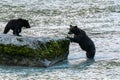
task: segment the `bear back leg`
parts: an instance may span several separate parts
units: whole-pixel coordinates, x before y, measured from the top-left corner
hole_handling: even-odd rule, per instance
[[[86,57],[89,59],[94,59],[95,54],[95,50],[91,50],[93,51],[90,51],[86,53]]]

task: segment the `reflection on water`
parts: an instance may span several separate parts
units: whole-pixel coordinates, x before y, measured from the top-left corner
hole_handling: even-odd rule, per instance
[[[93,59],[85,59],[87,60],[80,59],[82,60],[79,59],[77,60],[70,61],[72,62],[70,63],[73,68],[83,69],[83,70],[87,68],[87,67],[91,65],[96,61]]]
[[[31,25],[31,29],[23,29],[22,34],[22,35],[27,36],[41,37],[42,36],[66,36],[70,24],[77,25],[81,28],[86,31],[86,32],[91,38],[94,42],[96,46],[96,50],[95,60],[87,60],[86,57],[85,52],[81,50],[78,44],[72,43],[71,42],[70,48],[70,52],[67,60],[64,61],[48,68],[31,67],[9,66],[5,66],[1,65],[0,68],[0,80],[119,80],[120,78],[120,53],[120,41],[119,43],[120,37],[120,4],[119,6],[120,2],[119,0],[1,0],[0,3],[0,33],[2,33],[5,26],[9,19],[17,18],[21,17],[22,18],[28,19]],[[8,33],[11,34],[13,33]]]
[[[119,80],[119,76],[120,74],[118,69],[120,69],[119,65],[117,64],[120,64],[120,62],[116,62],[118,61],[114,59],[109,61],[105,60],[101,61],[103,60],[97,61],[93,60],[89,60],[81,59],[76,62],[76,64],[73,63],[73,64],[66,61],[62,62],[48,68],[44,68],[30,67],[24,67],[8,66],[0,66],[0,78],[6,80],[11,79],[18,80],[16,79],[21,80],[35,80],[33,79],[41,80],[45,80],[50,79],[48,80],[58,79],[63,80],[61,79],[65,80],[64,79],[70,80],[75,79],[79,80],[77,79],[102,79],[100,78],[105,79],[113,79],[118,78]],[[115,77],[112,77],[113,76]]]

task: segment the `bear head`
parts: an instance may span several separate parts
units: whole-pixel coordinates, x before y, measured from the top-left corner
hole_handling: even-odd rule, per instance
[[[18,21],[19,19],[19,21],[22,25],[23,26],[26,28],[30,28],[30,25],[28,20],[19,18]]]
[[[68,34],[77,34],[81,31],[80,30],[77,26],[72,26],[71,24],[69,30]]]

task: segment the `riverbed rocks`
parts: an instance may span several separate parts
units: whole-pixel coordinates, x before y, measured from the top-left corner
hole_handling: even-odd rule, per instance
[[[64,60],[67,59],[69,52],[69,47],[70,41],[68,39],[59,37],[50,38],[48,37],[21,37],[9,35],[4,34],[0,34],[0,64],[7,65],[25,66],[44,67],[47,67],[55,64],[56,63]]]

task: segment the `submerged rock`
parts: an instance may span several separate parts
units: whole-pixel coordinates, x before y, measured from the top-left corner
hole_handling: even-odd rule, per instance
[[[0,64],[10,65],[25,66],[30,66],[43,67],[47,67],[52,65],[56,63],[65,59],[67,59],[67,57],[69,53],[69,47],[70,41],[65,38],[45,38],[41,37],[37,38],[33,37],[21,37],[8,35],[4,34],[0,34]]]

